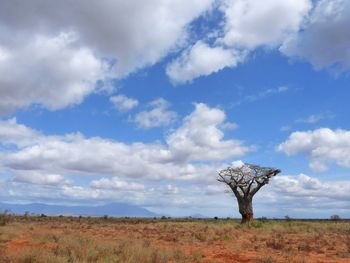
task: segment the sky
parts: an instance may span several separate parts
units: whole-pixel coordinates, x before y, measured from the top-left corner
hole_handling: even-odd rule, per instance
[[[178,216],[201,214],[206,216],[239,217],[235,197],[216,179],[218,172],[238,160],[282,170],[254,196],[254,216],[328,218],[335,213],[346,219],[350,217],[350,74],[350,1],[344,0],[144,0],[102,0],[98,1],[68,0],[50,2],[43,0],[0,0],[0,203],[37,203],[75,205],[98,205],[116,202],[139,205],[157,213]]]

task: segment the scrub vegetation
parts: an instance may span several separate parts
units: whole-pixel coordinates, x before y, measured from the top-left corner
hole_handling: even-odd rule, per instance
[[[35,262],[116,262],[154,263],[169,262],[266,262],[350,262],[350,222],[345,220],[272,220],[264,218],[258,219],[250,224],[240,224],[239,220],[227,219],[179,219],[159,218],[153,219],[119,218],[103,217],[105,218],[80,217],[17,216],[6,215],[6,224],[0,226],[0,262],[30,263]]]

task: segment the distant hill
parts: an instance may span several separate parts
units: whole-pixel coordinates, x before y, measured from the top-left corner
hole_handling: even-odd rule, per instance
[[[208,217],[201,214],[194,214],[189,217],[201,219],[204,218],[208,218]]]
[[[144,208],[139,206],[122,203],[113,203],[101,206],[73,206],[51,205],[43,204],[39,203],[25,204],[10,204],[0,203],[0,211],[9,210],[13,213],[18,214],[23,214],[26,212],[37,214],[41,214],[57,216],[59,215],[90,216],[103,216],[105,215],[119,217],[153,217],[158,215]]]

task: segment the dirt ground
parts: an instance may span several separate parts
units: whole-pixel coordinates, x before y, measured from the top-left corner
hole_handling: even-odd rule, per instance
[[[263,263],[284,262],[308,262],[312,263],[333,262],[350,262],[350,223],[345,221],[332,222],[328,221],[256,221],[251,225],[242,226],[238,222],[231,220],[194,220],[148,219],[78,218],[68,217],[14,217],[5,225],[0,227],[0,262],[119,262],[231,262],[259,262]]]

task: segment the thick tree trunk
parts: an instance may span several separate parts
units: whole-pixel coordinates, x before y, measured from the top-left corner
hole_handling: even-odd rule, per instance
[[[246,197],[242,198],[240,198],[238,199],[239,211],[242,216],[241,224],[247,223],[249,223],[253,222],[253,211],[252,202],[252,198]]]

